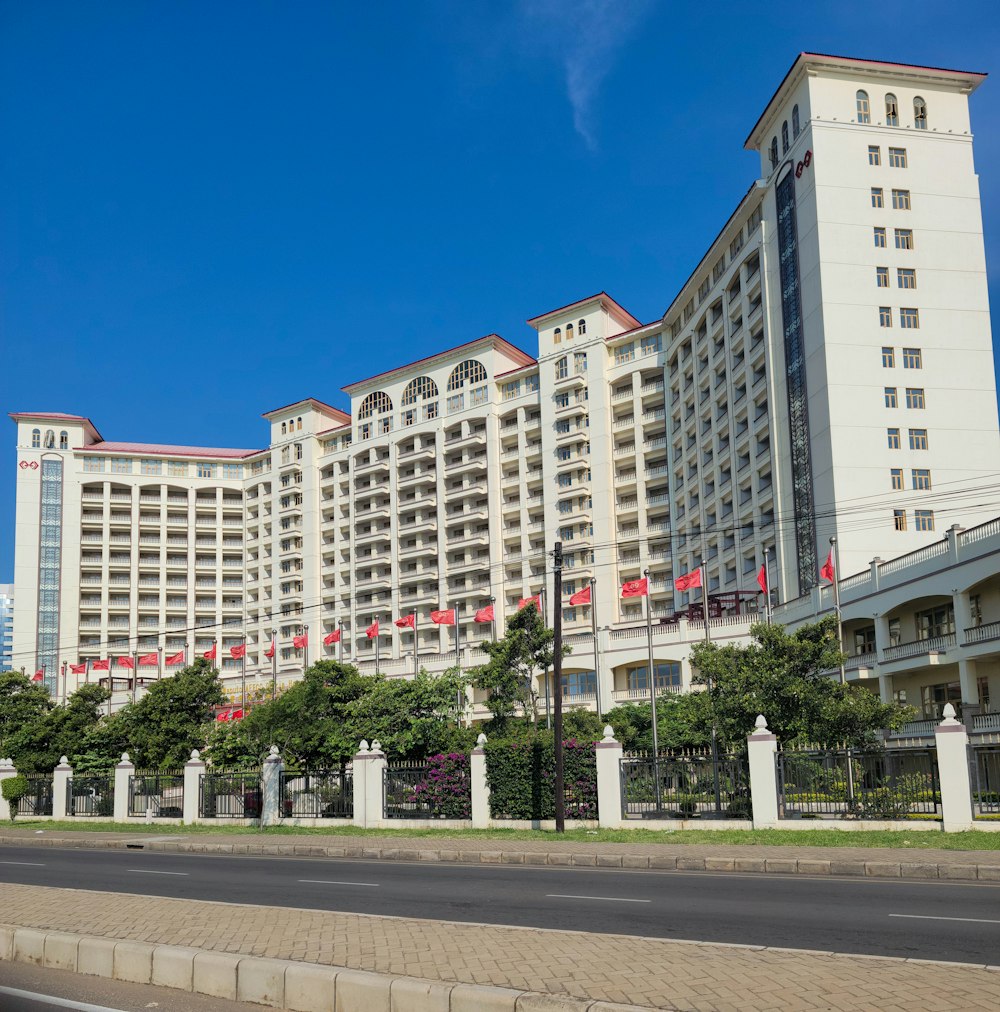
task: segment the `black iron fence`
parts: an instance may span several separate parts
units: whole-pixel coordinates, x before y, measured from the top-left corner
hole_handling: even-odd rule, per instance
[[[256,819],[261,817],[262,804],[261,775],[259,771],[215,771],[200,775],[199,814],[201,818],[215,818]]]
[[[17,816],[53,816],[53,776],[49,774],[28,774],[26,778],[28,785],[28,790],[17,803]]]
[[[66,815],[70,817],[109,817],[114,815],[114,778],[111,774],[74,776],[67,781],[66,794]]]
[[[183,818],[184,777],[182,771],[138,771],[129,777],[129,794],[128,815],[138,817],[149,816],[153,818]]]
[[[627,818],[724,818],[747,819],[751,815],[749,772],[746,756],[726,755],[715,757],[707,753],[689,752],[682,754],[634,754],[622,757],[620,764],[623,816]]]
[[[309,770],[300,772],[282,771],[280,785],[280,807],[282,818],[351,818],[353,814],[353,777],[351,771],[340,772],[336,771]]]
[[[1000,815],[1000,746],[979,746],[970,748],[970,777],[974,817],[984,817],[992,815]]]
[[[383,777],[384,817],[389,818],[441,818],[466,819],[471,816],[471,781],[468,756],[450,756],[448,763],[411,763],[386,766]]]
[[[816,818],[846,817],[891,820],[919,816],[937,816],[942,811],[936,750],[929,748],[861,750],[846,748],[833,750],[799,751],[781,751],[776,755],[778,784],[779,818],[809,817]]]

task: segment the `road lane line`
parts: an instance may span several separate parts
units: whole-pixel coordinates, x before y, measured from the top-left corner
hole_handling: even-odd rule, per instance
[[[55,996],[37,993],[9,987],[0,986],[0,993],[22,999],[73,1010],[77,1012],[124,1012],[114,1008],[81,1002],[75,999],[67,999]]]
[[[890,914],[887,916],[896,918],[917,919],[974,923],[1000,924],[1000,920],[996,919],[965,918],[961,917],[922,915],[896,914]]]
[[[351,886],[372,887],[379,887],[378,883],[344,881],[330,880],[296,880],[300,883],[309,884],[325,884]]]
[[[166,871],[142,869],[126,869],[126,871],[134,873],[159,875],[182,876],[188,876],[189,873],[170,871]]]
[[[5,865],[27,866],[38,867],[45,867],[44,863],[14,861],[0,861],[0,864]]]
[[[652,900],[646,899],[622,898],[602,896],[594,896],[567,894],[546,894],[546,898],[560,898],[584,900],[593,900],[634,903],[650,903]]]

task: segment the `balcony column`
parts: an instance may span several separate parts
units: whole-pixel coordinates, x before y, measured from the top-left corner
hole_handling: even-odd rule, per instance
[[[880,698],[883,703],[890,703],[893,699],[893,682],[892,675],[884,673],[882,659],[883,651],[890,645],[889,620],[885,614],[875,614],[875,638],[876,670],[878,674]]]
[[[959,676],[961,691],[963,717],[969,717],[980,712],[980,702],[977,681],[976,661],[966,660],[959,653]],[[968,594],[955,589],[952,594],[957,647],[959,651],[964,640],[965,630],[972,625],[971,605]],[[954,535],[957,535],[957,527],[948,531],[954,542]]]

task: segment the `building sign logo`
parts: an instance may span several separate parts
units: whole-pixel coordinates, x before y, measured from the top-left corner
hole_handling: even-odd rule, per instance
[[[796,178],[801,178],[804,169],[808,167],[811,163],[812,157],[811,149],[805,152],[803,159],[798,162],[795,171]]]
[[[38,461],[31,461],[21,460],[18,465],[22,470],[29,468],[33,470],[37,470],[39,466]]]

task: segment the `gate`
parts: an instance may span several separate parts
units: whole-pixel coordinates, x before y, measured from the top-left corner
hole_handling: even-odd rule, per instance
[[[27,793],[17,802],[17,816],[53,816],[53,776],[49,774],[28,774],[26,778],[28,785]]]
[[[201,775],[199,789],[199,817],[206,818],[256,819],[261,817],[262,803],[261,776],[260,771],[214,771]]]
[[[114,815],[114,778],[110,774],[74,776],[67,781],[65,810],[68,817],[108,817]]]
[[[970,748],[970,781],[972,793],[973,816],[980,818],[1000,814],[1000,746],[975,746]]]
[[[183,818],[183,790],[184,780],[182,771],[154,771],[138,772],[129,777],[129,793],[128,816],[142,817],[150,813],[152,818]]]
[[[622,812],[624,818],[724,818],[745,819],[750,817],[749,770],[746,757],[730,755],[713,758],[710,754],[687,753],[662,755],[638,754],[624,756],[620,761]]]
[[[282,771],[280,783],[280,815],[285,818],[353,818],[353,777],[351,771],[336,771],[308,770],[300,772]]]

